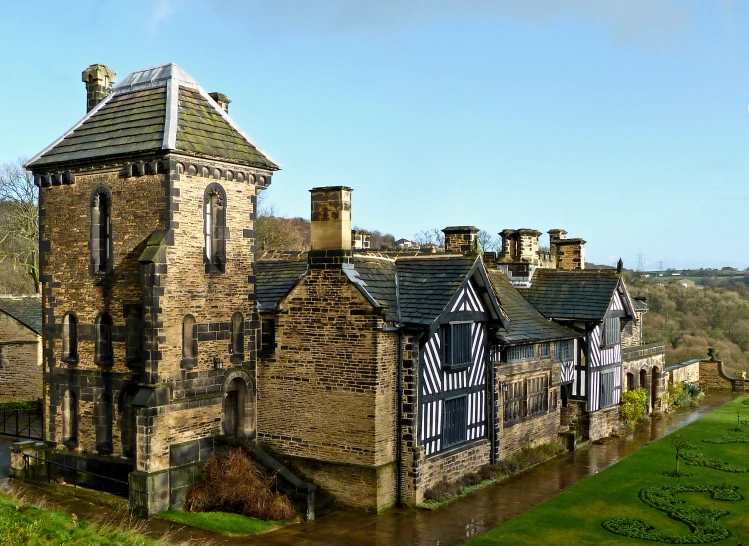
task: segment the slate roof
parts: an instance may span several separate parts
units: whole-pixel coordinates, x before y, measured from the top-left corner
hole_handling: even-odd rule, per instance
[[[255,144],[191,76],[174,64],[161,66],[134,72],[113,88],[111,94],[103,100],[69,131],[47,148],[28,162],[27,167],[37,170],[75,161],[106,158],[151,152],[179,151],[201,156],[222,158],[242,164],[258,166],[274,170],[279,169],[279,165]]]
[[[458,255],[441,255],[432,258],[424,257],[405,257],[397,260],[399,291],[400,314],[402,322],[423,325],[430,325],[441,313],[466,279],[474,264],[477,259]]]
[[[343,270],[373,304],[386,309],[386,319],[414,325],[428,326],[440,315],[471,272],[477,259],[460,255],[407,256],[396,259],[376,255],[354,254],[354,269]],[[278,304],[292,289],[307,269],[306,254],[269,253],[258,258],[256,265],[256,297],[261,310],[275,309]]]
[[[255,266],[256,283],[255,294],[259,310],[270,310],[275,309],[281,299],[288,294],[307,270],[307,264],[306,260],[257,260]]]
[[[563,270],[537,269],[533,277],[531,286],[527,294],[526,298],[541,314],[550,319],[602,320],[609,306],[612,296],[620,281],[620,275],[614,270]]]
[[[498,270],[488,270],[488,275],[495,293],[502,308],[509,317],[509,323],[506,331],[500,329],[497,334],[497,338],[507,345],[516,345],[581,337],[581,334],[557,324],[546,318],[533,307],[517,289],[506,275]]]
[[[0,310],[6,313],[38,334],[42,334],[42,308],[41,297],[37,295],[30,295],[28,296],[0,296]]]

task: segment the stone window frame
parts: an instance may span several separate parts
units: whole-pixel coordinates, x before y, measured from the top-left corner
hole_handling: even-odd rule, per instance
[[[94,411],[92,418],[94,430],[96,450],[103,455],[111,454],[113,450],[112,403],[111,396],[106,392],[101,392],[95,399]]]
[[[193,368],[197,366],[198,362],[198,330],[196,318],[191,314],[187,314],[183,316],[182,325],[182,355],[181,366],[184,368]]]
[[[547,359],[551,357],[551,343],[547,341],[548,342],[543,342],[539,344],[539,355],[541,359]]]
[[[112,317],[108,312],[104,311],[99,313],[95,320],[95,346],[94,363],[99,366],[110,367],[114,365],[114,356],[112,340],[114,325]]]
[[[218,182],[213,182],[206,187],[203,199],[204,250],[203,255],[206,273],[224,273],[226,261],[226,242],[229,238],[229,231],[226,224],[227,197],[224,188]]]
[[[523,380],[518,380],[505,383],[502,384],[503,406],[503,422],[505,427],[522,421],[524,417],[525,387]]]
[[[233,363],[241,363],[244,359],[245,321],[244,315],[241,312],[237,311],[231,316],[231,338],[230,351],[231,355],[230,360]]]
[[[526,379],[526,417],[532,417],[548,413],[549,403],[549,376],[546,374],[537,376]]]
[[[119,398],[119,421],[122,456],[126,458],[135,458],[137,451],[137,414],[132,402],[136,395],[138,388],[134,383],[121,390]]]
[[[71,364],[75,364],[79,362],[78,345],[78,317],[74,312],[70,311],[63,315],[62,322],[62,361]]]
[[[0,344],[0,369],[2,369],[9,365],[10,363],[7,355],[6,346],[5,344]]]
[[[74,389],[67,389],[62,393],[61,402],[62,432],[62,444],[69,447],[78,447],[78,395]]]
[[[142,305],[136,304],[134,305],[125,305],[123,308],[123,314],[125,321],[125,353],[126,365],[139,368],[143,366],[144,362],[143,354],[145,338],[145,334]]]
[[[92,190],[90,202],[90,273],[94,275],[104,275],[111,274],[113,270],[113,257],[112,208],[113,202],[111,189],[105,185],[98,185]],[[106,206],[103,210],[106,214],[105,233],[102,238],[102,207],[101,200],[102,196],[106,198]]]

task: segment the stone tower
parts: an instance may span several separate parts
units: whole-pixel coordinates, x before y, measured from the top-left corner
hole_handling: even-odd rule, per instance
[[[227,114],[228,98],[220,105],[196,81],[173,63],[133,73],[113,88],[114,72],[102,65],[92,65],[81,75],[87,86],[87,116],[27,164],[40,188],[40,262],[43,286],[45,383],[45,439],[56,449],[50,454],[82,469],[129,481],[131,508],[147,515],[179,505],[195,473],[195,465],[212,452],[212,436],[221,432],[250,438],[255,432],[255,344],[258,325],[254,295],[255,201],[279,166],[249,138]]]

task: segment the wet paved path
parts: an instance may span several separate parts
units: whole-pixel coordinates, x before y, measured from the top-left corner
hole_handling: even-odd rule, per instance
[[[713,394],[704,399],[699,407],[678,411],[640,426],[626,438],[612,440],[605,444],[595,445],[561,456],[520,474],[478,491],[436,511],[402,508],[393,509],[377,516],[358,511],[342,510],[326,515],[311,523],[290,525],[277,531],[249,538],[230,538],[153,519],[148,522],[148,535],[159,536],[170,529],[174,540],[195,540],[198,544],[336,546],[447,545],[460,544],[472,537],[487,531],[524,512],[554,495],[611,465],[649,443],[697,419],[730,400],[733,396]],[[65,510],[80,515],[93,514],[106,515],[106,510],[81,501],[50,494],[22,483],[23,490],[30,496],[45,496],[63,506]],[[0,458],[0,484],[3,478],[2,458]]]

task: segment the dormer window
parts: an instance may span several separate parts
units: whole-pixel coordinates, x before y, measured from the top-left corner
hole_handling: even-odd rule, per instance
[[[444,361],[446,369],[461,369],[468,366],[472,363],[471,354],[471,322],[463,322],[461,323],[453,323],[443,326]]]
[[[91,267],[93,274],[105,274],[112,271],[112,245],[111,222],[111,210],[112,198],[111,191],[106,186],[99,186],[94,190],[91,200],[91,224],[90,235]]]
[[[215,273],[221,273],[225,272],[226,248],[225,242],[227,237],[226,222],[226,195],[224,189],[218,183],[212,183],[206,189],[204,197],[204,235],[205,239],[204,260],[206,267],[206,272]]]

